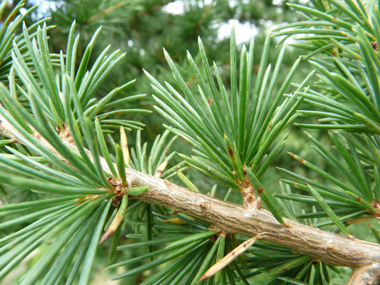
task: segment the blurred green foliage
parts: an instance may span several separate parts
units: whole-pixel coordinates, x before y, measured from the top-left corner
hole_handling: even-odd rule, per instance
[[[128,54],[110,74],[96,94],[97,98],[102,98],[112,89],[136,78],[138,82],[119,93],[117,99],[133,94],[148,94],[133,106],[152,110],[151,87],[143,72],[143,68],[150,72],[160,83],[166,81],[178,89],[164,56],[162,47],[167,50],[189,87],[194,93],[198,92],[194,77],[186,59],[186,49],[190,52],[199,64],[201,59],[198,54],[197,37],[201,37],[205,47],[209,62],[215,61],[219,68],[226,88],[230,88],[229,39],[221,37],[221,28],[235,22],[237,31],[240,24],[251,27],[252,37],[255,30],[254,73],[258,70],[264,40],[271,27],[286,23],[290,23],[298,20],[297,15],[282,1],[256,0],[258,1],[226,0],[205,1],[189,0],[178,1],[142,0],[135,1],[109,0],[59,0],[42,2],[53,4],[49,10],[36,9],[26,21],[30,24],[44,17],[51,17],[47,24],[57,26],[49,32],[49,43],[51,51],[57,53],[61,50],[65,51],[67,39],[72,21],[76,21],[77,31],[80,35],[77,58],[81,59],[89,41],[98,27],[103,26],[89,62],[90,67],[104,48],[111,43],[111,51],[120,49]],[[337,174],[336,170],[317,157],[312,149],[304,146],[310,144],[300,128],[291,125],[285,150],[266,173],[261,180],[267,191],[271,193],[281,193],[278,180],[285,177],[273,166],[281,166],[322,183],[327,183],[324,179],[287,155],[285,151],[295,153],[333,175]],[[168,123],[155,112],[147,116],[140,114],[123,114],[123,119],[141,121],[147,126],[141,136],[150,146],[157,135],[163,133],[162,123]],[[93,284],[107,284],[108,276],[104,276],[102,268],[106,267],[107,256],[112,242],[107,240],[98,252],[95,261],[95,274]],[[202,192],[207,193],[215,183],[197,171],[190,169],[185,174]],[[280,86],[290,67],[302,52],[295,48],[288,48],[278,80],[276,89]],[[21,192],[8,186],[6,191],[12,194],[5,200],[15,202],[36,199],[36,194],[31,194],[26,197],[19,196],[30,192]],[[121,280],[119,284],[140,284],[145,277],[165,268],[166,264],[138,276]],[[307,63],[302,61],[293,80],[299,83],[311,69]],[[178,139],[171,149],[187,154],[191,153],[189,145],[183,140]],[[142,254],[138,251],[117,251],[114,259],[125,260]],[[280,49],[275,47],[279,39],[272,39],[268,62],[274,64]],[[357,238],[374,241],[374,237],[367,234],[368,228],[362,230],[361,226],[354,225]],[[331,145],[330,140],[323,131],[315,130],[310,133],[325,145]],[[22,274],[17,273],[3,280],[1,284],[11,284],[12,280],[16,283]],[[27,261],[26,267],[33,265],[43,253],[42,249]],[[249,279],[252,284],[265,284],[264,276]],[[172,13],[167,7],[174,4],[178,7],[182,7],[180,13]],[[135,132],[127,134],[130,145],[135,146]],[[220,199],[228,189],[218,183]],[[301,208],[310,206],[302,203],[295,203],[297,212],[301,214]],[[241,195],[234,195],[229,200],[241,204]],[[121,231],[120,236],[124,236],[132,230],[129,225],[126,230]],[[127,238],[122,240],[121,245],[125,245],[135,241]],[[331,277],[337,279],[336,284],[342,284],[342,277]],[[181,180],[175,177],[172,182],[182,185]],[[172,160],[177,163],[182,160],[176,156]],[[314,122],[317,120],[308,118],[304,122]],[[117,270],[105,273],[114,276]],[[310,208],[305,208],[305,212],[310,212]],[[243,42],[237,47],[240,51]],[[35,4],[30,1],[27,6]],[[297,4],[299,1],[289,1]]]

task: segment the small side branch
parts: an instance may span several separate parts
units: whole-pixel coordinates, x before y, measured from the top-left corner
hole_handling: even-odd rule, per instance
[[[380,265],[379,263],[375,263],[361,268],[357,268],[353,270],[349,281],[346,285],[376,285],[380,284]]]
[[[256,210],[260,210],[261,208],[261,201],[260,197],[256,197],[254,193],[254,189],[250,184],[249,186],[242,188],[241,194],[242,194],[244,208],[245,206],[247,209]]]

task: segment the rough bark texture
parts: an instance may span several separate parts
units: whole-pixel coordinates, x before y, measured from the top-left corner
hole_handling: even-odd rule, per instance
[[[379,285],[380,283],[380,265],[379,263],[375,263],[368,266],[363,267],[354,269],[352,272],[350,279],[347,285],[359,285],[357,284]]]
[[[149,186],[150,188],[145,194],[136,198],[146,202],[169,207],[176,211],[190,215],[207,221],[229,233],[237,233],[251,237],[260,234],[260,239],[289,247],[295,252],[310,255],[316,260],[325,262],[331,265],[347,266],[354,269],[349,284],[378,284],[378,279],[380,275],[380,245],[339,235],[301,224],[288,219],[284,219],[289,226],[285,228],[277,222],[270,212],[264,209],[250,208],[219,200],[215,198],[189,190],[158,178],[141,173],[127,167],[126,172],[129,184],[135,186]],[[23,139],[6,119],[0,116],[0,134],[18,140],[22,143]],[[39,135],[34,136],[50,151],[60,157],[56,150]],[[110,171],[104,159],[101,159],[103,168],[106,172]],[[69,141],[64,141],[74,149],[76,147]]]
[[[227,202],[178,186],[167,181],[128,169],[127,173],[130,182],[134,185],[144,185],[151,187],[145,194],[136,198],[150,203],[169,207],[176,211],[188,214],[210,222],[226,231],[224,232],[242,234],[248,236],[254,236],[261,233],[261,239],[292,248],[295,252],[310,255],[315,259],[334,265],[346,266],[354,268],[365,266],[374,263],[380,262],[380,246],[372,243],[354,239],[353,240],[346,237],[301,224],[288,219],[284,219],[289,226],[287,229],[278,223],[271,213],[264,209],[254,211],[232,203]]]

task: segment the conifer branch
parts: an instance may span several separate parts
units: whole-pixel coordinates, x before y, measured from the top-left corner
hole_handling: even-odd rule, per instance
[[[149,203],[168,207],[177,212],[183,213],[209,222],[217,226],[225,232],[231,234],[241,234],[251,237],[260,235],[260,239],[266,241],[291,248],[296,253],[309,255],[315,260],[325,262],[330,265],[350,267],[354,269],[349,284],[374,284],[380,274],[380,246],[373,243],[346,237],[309,226],[284,218],[287,227],[281,226],[271,213],[264,209],[259,210],[245,208],[239,205],[220,200],[210,196],[192,191],[165,180],[136,171],[130,168],[126,168],[127,181],[131,187],[142,186],[148,186],[149,190],[144,194],[135,198]],[[13,139],[17,138],[17,142],[22,143],[22,137],[16,130],[4,117],[0,116],[0,134]],[[62,157],[48,142],[37,133],[33,136],[50,151],[59,157]],[[104,171],[111,173],[105,159],[101,157],[100,161]],[[68,140],[63,142],[75,150],[75,145]],[[366,283],[369,274],[374,283]],[[88,155],[92,159],[90,151],[87,150]]]

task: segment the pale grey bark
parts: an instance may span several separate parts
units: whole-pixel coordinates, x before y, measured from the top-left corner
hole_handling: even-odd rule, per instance
[[[326,262],[331,265],[346,266],[354,269],[349,284],[378,284],[376,280],[380,275],[380,246],[374,243],[350,238],[313,227],[304,225],[288,219],[284,219],[288,226],[284,227],[278,223],[271,213],[264,209],[254,208],[248,208],[211,197],[179,186],[158,178],[127,168],[126,172],[130,185],[137,186],[149,186],[150,188],[145,194],[136,198],[146,202],[168,207],[176,211],[190,215],[207,221],[218,227],[227,233],[234,233],[241,234],[251,237],[260,234],[260,239],[289,247],[295,252],[310,255],[314,260]],[[18,140],[22,143],[23,139],[14,128],[4,117],[0,116],[0,134]],[[36,138],[50,151],[65,161],[52,146],[45,141],[39,134],[35,134]],[[111,173],[105,161],[101,157],[103,168],[106,172]],[[63,141],[75,150],[75,146],[68,140]]]

